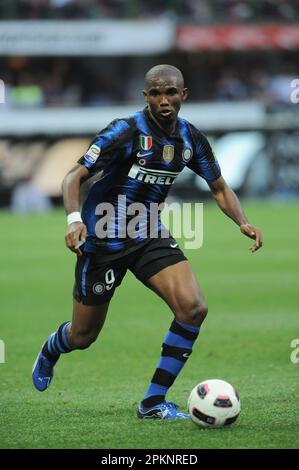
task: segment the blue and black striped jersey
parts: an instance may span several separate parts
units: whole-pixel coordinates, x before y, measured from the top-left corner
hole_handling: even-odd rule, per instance
[[[95,251],[99,249],[107,253],[111,253],[138,248],[141,242],[145,242],[149,235],[148,223],[154,203],[159,204],[163,203],[171,186],[181,171],[187,166],[208,182],[215,180],[221,175],[220,168],[207,139],[203,134],[185,119],[178,118],[175,131],[170,137],[151,119],[147,108],[129,117],[113,121],[95,137],[86,153],[77,161],[89,170],[91,176],[86,185],[82,209],[82,218],[87,228],[87,236],[86,251]],[[135,216],[133,203],[142,203],[147,213],[147,219],[139,218],[138,227],[135,238],[125,236],[124,228]],[[110,224],[111,215],[104,210],[108,205],[115,209],[114,223]],[[159,217],[157,218],[158,230],[161,230],[161,223]],[[103,228],[108,236],[103,238]]]

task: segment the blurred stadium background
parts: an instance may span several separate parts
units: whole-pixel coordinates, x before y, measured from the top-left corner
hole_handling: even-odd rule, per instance
[[[240,194],[248,196],[270,196],[297,197],[299,190],[299,106],[291,102],[291,82],[299,76],[298,50],[299,46],[299,4],[297,0],[261,0],[247,1],[225,0],[154,0],[150,2],[143,0],[1,0],[0,5],[0,77],[5,85],[5,103],[1,105],[0,136],[0,206],[12,205],[16,211],[42,210],[45,204],[37,201],[38,192],[50,198],[50,202],[61,203],[61,179],[85,149],[91,138],[113,118],[124,116],[143,107],[142,89],[145,70],[158,63],[170,63],[182,69],[190,92],[190,97],[181,114],[199,126],[211,139],[229,184]],[[186,170],[175,186],[177,197],[207,196],[205,184]]]
[[[299,95],[291,85],[299,76],[299,2],[295,0],[17,0],[0,0],[0,78],[5,86],[4,103],[0,104],[0,295],[0,337],[6,345],[6,364],[1,364],[0,422],[5,423],[0,433],[0,447],[189,448],[298,447],[298,367],[290,362],[290,341],[298,335],[298,275],[299,105],[290,99]],[[140,399],[154,369],[164,332],[169,326],[170,313],[167,307],[129,274],[115,296],[108,320],[99,342],[85,353],[75,352],[59,364],[55,382],[47,394],[41,396],[32,387],[30,373],[35,356],[45,336],[70,315],[74,257],[64,246],[65,217],[62,209],[61,180],[82,154],[93,136],[114,118],[128,115],[144,106],[142,94],[144,72],[157,63],[170,63],[182,69],[191,96],[180,113],[206,133],[214,147],[226,180],[242,199],[250,220],[264,229],[266,241],[264,249],[252,256],[246,249],[250,242],[239,235],[231,221],[221,216],[215,204],[204,204],[204,246],[200,253],[190,250],[188,256],[206,294],[211,311],[191,362],[176,383],[171,398],[183,405],[191,389],[201,380],[214,377],[224,378],[237,386],[242,400],[242,413],[235,429],[196,433],[192,424],[139,423],[135,418],[136,401]],[[186,169],[174,185],[172,196],[178,199],[202,201],[211,198],[205,183]],[[132,331],[136,332],[134,342],[127,343]]]

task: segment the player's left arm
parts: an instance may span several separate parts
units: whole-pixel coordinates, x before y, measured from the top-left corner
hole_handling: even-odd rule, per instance
[[[231,188],[227,184],[221,175],[219,178],[213,181],[208,181],[209,186],[216,201],[221,210],[237,224],[238,224],[242,233],[255,241],[255,242],[250,248],[251,252],[255,252],[262,247],[262,234],[260,229],[250,224],[249,223],[243,211],[239,200],[237,196]]]

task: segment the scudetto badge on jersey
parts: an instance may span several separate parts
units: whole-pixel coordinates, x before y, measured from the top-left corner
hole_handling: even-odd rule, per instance
[[[84,156],[85,160],[91,164],[95,163],[99,156],[101,151],[101,148],[97,145],[93,144],[88,150]]]
[[[147,136],[141,135],[140,138],[140,145],[143,150],[150,150],[152,146],[152,136]]]
[[[170,163],[173,159],[174,157],[174,146],[172,145],[164,145],[163,150],[163,159],[166,163]]]

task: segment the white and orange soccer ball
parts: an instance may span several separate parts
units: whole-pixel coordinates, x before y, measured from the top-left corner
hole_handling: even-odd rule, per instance
[[[218,427],[230,425],[236,421],[240,413],[240,399],[236,390],[233,386],[224,380],[214,379],[210,379],[202,382],[195,386],[191,392],[188,401],[188,410],[194,423],[202,427]]]

